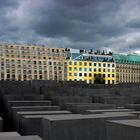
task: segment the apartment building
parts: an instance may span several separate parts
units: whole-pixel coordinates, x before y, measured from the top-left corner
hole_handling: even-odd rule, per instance
[[[117,54],[100,54],[99,51],[93,54],[92,50],[86,50],[63,48],[53,48],[45,46],[38,45],[18,44],[0,44],[0,80],[57,80],[80,81],[86,81],[87,83],[98,84],[98,83],[105,84],[129,83],[140,83],[140,56],[132,54],[127,55]]]
[[[98,84],[116,84],[116,65],[113,61],[113,60],[112,56],[106,55],[97,55],[86,53],[79,53],[75,51],[75,53],[73,52],[69,54],[69,58],[67,70],[69,72],[67,73],[68,81],[86,81],[87,83]]]
[[[65,48],[49,48],[45,46],[28,45],[16,44],[1,44],[0,47],[0,64],[1,62],[0,70],[1,74],[0,75],[0,80],[48,80],[66,80],[67,78],[67,66],[66,57]]]
[[[117,54],[113,54],[113,58],[116,64],[116,83],[140,83],[140,56],[138,55],[131,54],[127,55]]]

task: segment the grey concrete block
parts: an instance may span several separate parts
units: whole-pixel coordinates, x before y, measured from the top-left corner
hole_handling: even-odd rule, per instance
[[[139,140],[140,138],[140,120],[117,120],[115,121],[108,121],[107,124],[107,140]]]
[[[0,118],[0,132],[4,131],[3,130],[3,121],[1,117]]]
[[[77,104],[73,103],[75,104],[70,103],[72,104],[67,103],[66,105],[66,109],[69,110],[74,113],[84,113],[86,109],[87,110],[104,109],[115,109],[116,107],[116,105],[112,104],[104,104],[98,103],[84,104],[80,103],[82,104]]]
[[[63,110],[59,110],[61,111],[25,111],[17,112],[15,117],[14,120],[14,124],[15,128],[19,133],[21,131],[22,127],[22,121],[21,120],[22,116],[31,116],[31,118],[35,116],[36,116],[37,119],[37,115],[40,119],[41,114],[43,118],[43,115],[52,115],[57,114],[55,115],[64,114],[71,114],[71,112],[69,111]],[[29,126],[25,126],[25,130],[26,128],[26,127],[30,130],[31,129],[32,131],[32,126],[31,128],[32,124],[31,126],[29,122]],[[30,131],[29,132],[31,135]]]
[[[45,117],[42,119],[43,131],[43,139],[46,140],[55,140],[59,139],[64,140],[93,140],[107,140],[106,137],[106,120],[125,119],[135,119],[136,117],[135,115],[127,114],[115,114],[111,113],[113,114],[100,114],[92,115],[94,114],[86,115],[60,115],[58,116],[52,115]]]
[[[122,96],[108,95],[100,94],[102,95],[94,95],[93,98],[94,103],[95,102],[107,104],[114,104],[119,107],[121,106],[125,106],[123,105],[133,103],[133,99],[129,96]]]
[[[8,101],[9,105],[12,106],[46,106],[51,105],[51,101],[45,100],[23,100],[19,101]]]
[[[20,107],[11,107],[13,111],[17,111],[15,112],[20,111],[47,111],[56,110],[60,110],[60,107],[58,106],[22,106]]]
[[[49,114],[47,115],[30,115],[26,116],[28,115],[22,117],[21,119],[20,128],[21,130],[20,131],[22,135],[36,135],[36,134],[40,136],[41,138],[43,134],[42,133],[42,118],[47,117],[45,116],[51,115]],[[67,115],[71,113],[69,112],[65,112],[61,111],[63,112],[53,113],[55,114],[51,113],[54,115]]]
[[[13,121],[13,126],[15,126],[14,129],[17,130],[16,127],[16,123],[17,125],[18,120],[16,120],[16,117],[17,113],[15,112],[24,111],[29,111],[27,112],[34,111],[56,111],[60,110],[60,107],[58,106],[22,106],[18,107],[11,107],[12,109],[12,111],[10,115],[11,115],[12,123]]]
[[[128,109],[101,109],[99,110],[85,110],[84,113],[87,114],[98,114],[108,112],[130,112],[134,110]]]
[[[125,108],[129,109],[133,109],[137,111],[140,111],[140,104],[127,104],[126,103]]]
[[[0,132],[0,137],[8,137],[21,136],[19,133],[15,132]]]
[[[52,102],[54,102],[52,103],[60,106],[63,108],[65,103],[92,103],[92,98],[87,96],[55,96],[57,97],[53,98]]]
[[[43,140],[38,136],[13,136],[11,137],[1,137],[0,140]]]
[[[55,115],[60,114],[69,114],[72,112],[65,110],[57,110],[59,111],[55,110],[57,111],[24,111],[18,112],[16,113],[20,116],[21,116],[25,115],[23,116],[28,115],[28,116],[31,115],[52,115],[57,114]]]

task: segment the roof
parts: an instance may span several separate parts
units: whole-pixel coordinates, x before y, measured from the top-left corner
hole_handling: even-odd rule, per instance
[[[140,64],[140,55],[128,54],[129,55],[117,54],[113,54],[113,58],[116,63],[129,64]]]
[[[70,53],[69,56],[70,56],[70,60],[82,60],[91,61],[106,62],[114,62],[113,59],[112,55],[99,55],[91,54],[87,54],[81,53],[83,54],[79,53]]]

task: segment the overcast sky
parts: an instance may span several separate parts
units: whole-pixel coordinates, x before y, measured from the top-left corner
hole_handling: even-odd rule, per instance
[[[118,52],[135,52],[140,51],[140,0],[0,0],[0,42],[16,42],[44,44],[51,46],[63,47],[82,48],[89,48],[95,50],[99,48],[103,49],[107,49]]]

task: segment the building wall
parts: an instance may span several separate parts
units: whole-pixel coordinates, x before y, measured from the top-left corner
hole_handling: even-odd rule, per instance
[[[79,61],[74,60],[72,61],[68,61],[67,69],[68,73],[67,72],[68,80],[69,81],[86,81],[88,83],[92,83],[94,84],[96,79],[98,78],[96,77],[104,77],[103,79],[105,84],[116,84],[116,67],[115,63],[111,62],[102,62],[86,61],[81,61],[83,60]]]
[[[118,83],[139,83],[140,81],[140,65],[136,64],[116,64],[116,78],[117,76],[116,81]]]
[[[44,46],[23,45],[15,45],[17,44],[11,45],[5,45],[5,44],[0,46],[1,58],[1,63],[0,72],[1,70],[0,79],[3,80],[31,80],[35,79],[39,80],[66,80],[66,77],[65,79],[67,73],[65,69],[66,67],[67,69],[66,62],[66,57],[65,48],[48,48]]]

